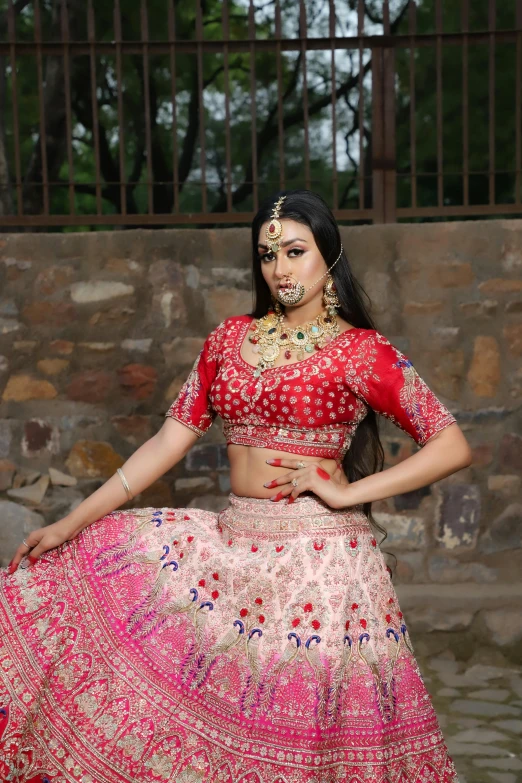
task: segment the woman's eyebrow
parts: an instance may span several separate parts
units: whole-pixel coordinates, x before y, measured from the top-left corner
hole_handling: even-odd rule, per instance
[[[307,240],[301,238],[295,237],[297,238],[290,239],[282,243],[281,247],[285,247],[292,243],[296,241],[301,241],[307,243]],[[261,243],[258,243],[258,247],[265,248],[265,250],[268,246]]]

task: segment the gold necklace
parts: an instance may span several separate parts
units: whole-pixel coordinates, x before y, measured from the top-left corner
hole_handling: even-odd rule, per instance
[[[282,349],[284,349],[285,358],[290,359],[295,351],[298,360],[302,360],[304,356],[322,348],[340,334],[340,328],[336,316],[322,313],[305,325],[292,328],[287,328],[284,323],[284,314],[277,315],[272,309],[265,316],[251,324],[249,339],[253,346],[253,351],[260,354],[260,360],[254,371],[254,377],[258,378],[265,369],[273,367]]]

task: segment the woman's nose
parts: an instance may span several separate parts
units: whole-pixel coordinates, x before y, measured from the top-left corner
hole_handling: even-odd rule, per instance
[[[283,256],[278,255],[276,258],[275,273],[277,278],[283,278],[290,274],[291,270],[288,260]]]

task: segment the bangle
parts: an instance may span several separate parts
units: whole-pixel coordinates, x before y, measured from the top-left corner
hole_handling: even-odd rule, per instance
[[[120,477],[129,500],[132,500],[133,498],[129,485],[125,477],[121,468],[117,468],[117,472]]]

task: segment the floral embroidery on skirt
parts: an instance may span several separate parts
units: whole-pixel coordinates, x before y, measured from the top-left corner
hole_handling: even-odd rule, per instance
[[[394,588],[369,522],[360,509],[333,510],[313,495],[301,496],[290,506],[230,494],[227,508],[218,514],[198,509],[152,508],[115,511],[86,528],[76,539],[44,555],[34,567],[0,574],[0,779],[19,782],[102,783],[169,781],[173,783],[446,783],[457,783],[457,776],[419,670]]]

